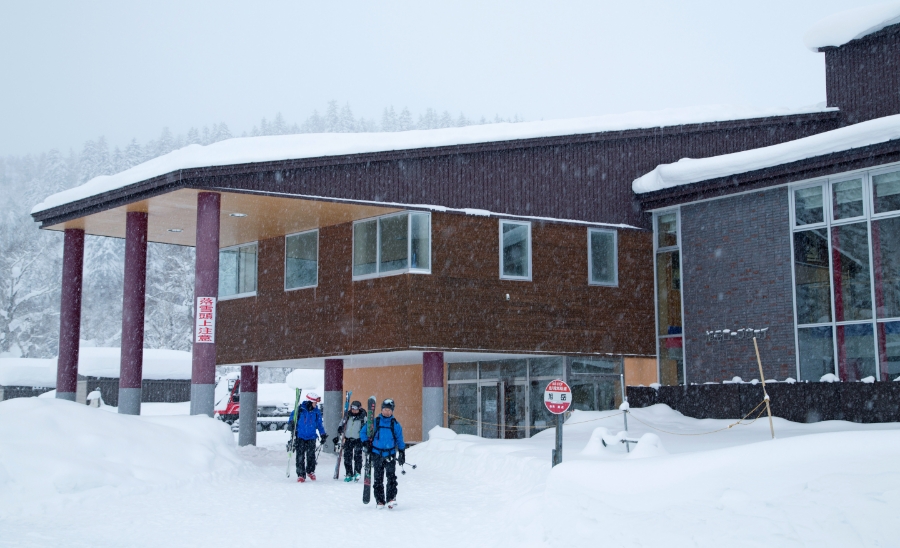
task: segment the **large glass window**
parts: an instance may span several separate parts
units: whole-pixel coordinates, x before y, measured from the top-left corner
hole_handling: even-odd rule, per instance
[[[685,384],[682,318],[680,246],[678,224],[679,212],[658,213],[655,218],[656,244],[655,265],[659,382],[665,385]]]
[[[815,224],[824,222],[823,190],[821,186],[815,186],[813,187],[798,189],[794,191],[795,217],[795,225],[804,225]]]
[[[798,330],[799,365],[800,372],[799,376],[800,380],[818,382],[824,374],[835,373],[833,330],[831,326],[816,327],[802,328]]]
[[[871,223],[874,275],[876,306],[877,317],[881,319],[890,318],[900,318],[900,216],[885,219],[873,220]]]
[[[500,225],[500,245],[501,278],[531,280],[531,224],[527,222],[509,221],[501,220]]]
[[[792,235],[798,352],[797,359],[799,379],[817,382],[825,374],[836,374],[844,381],[857,381],[870,377],[880,380],[892,380],[900,370],[900,282],[900,171],[896,169],[879,170],[852,176],[841,176],[793,190],[791,194],[794,227]]]
[[[311,231],[287,236],[285,240],[285,289],[296,289],[316,286],[318,281],[318,230]]]
[[[353,237],[353,274],[355,278],[370,277],[405,272],[430,273],[430,256],[431,251],[430,232],[430,213],[401,213],[355,223]]]
[[[459,434],[477,435],[478,426],[477,399],[477,384],[473,383],[448,384],[448,427]]]
[[[617,277],[617,236],[616,231],[596,229],[588,229],[589,243],[588,249],[589,279],[591,284],[615,286],[618,282]]]
[[[799,324],[811,324],[831,322],[831,289],[830,284],[827,229],[822,228],[794,233],[794,255],[795,285],[797,308],[797,320]]]
[[[251,296],[257,291],[257,244],[253,243],[221,249],[219,253],[219,298]]]
[[[872,176],[874,213],[879,214],[900,210],[900,171],[893,171],[887,173],[877,174]]]
[[[866,222],[844,225],[832,228],[833,273],[836,321],[872,319],[872,308],[870,279],[868,233]]]

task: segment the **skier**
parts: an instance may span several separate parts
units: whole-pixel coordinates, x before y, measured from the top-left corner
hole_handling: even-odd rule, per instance
[[[348,414],[344,417],[338,429],[339,437],[343,432],[344,438],[343,458],[345,470],[345,482],[358,481],[362,470],[362,443],[360,439],[360,431],[364,428],[368,413],[363,409],[360,401],[352,401]],[[334,438],[336,445],[338,438]]]
[[[360,438],[371,460],[375,478],[374,491],[378,509],[384,509],[386,499],[388,508],[393,510],[397,505],[396,497],[397,493],[396,463],[405,464],[405,447],[401,425],[393,416],[395,405],[394,399],[385,399],[381,407],[381,414],[373,419],[374,433],[371,440],[365,428],[360,431]],[[385,494],[384,479],[387,475],[387,491]]]
[[[317,433],[319,431],[322,445],[326,442],[327,436],[323,423],[322,414],[317,405],[322,400],[315,392],[307,392],[306,399],[298,409],[299,413],[296,422],[293,411],[288,421],[289,427],[296,428],[295,445],[297,482],[303,483],[308,475],[311,480],[316,480],[315,472],[316,466],[316,447]]]

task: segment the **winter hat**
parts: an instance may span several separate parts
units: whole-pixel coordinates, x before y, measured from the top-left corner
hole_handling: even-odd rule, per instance
[[[362,407],[362,405],[360,401],[356,400],[351,403],[351,408],[361,409]]]
[[[385,399],[382,404],[381,409],[388,408],[392,410],[396,409],[395,408],[395,403],[393,399]]]
[[[314,392],[309,392],[305,395],[307,400],[315,403],[319,403],[322,399]]]

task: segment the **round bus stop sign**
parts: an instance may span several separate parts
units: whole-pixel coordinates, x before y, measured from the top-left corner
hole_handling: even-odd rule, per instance
[[[570,387],[563,380],[553,380],[547,386],[544,393],[544,402],[547,409],[554,414],[561,414],[567,411],[571,404],[572,396]]]

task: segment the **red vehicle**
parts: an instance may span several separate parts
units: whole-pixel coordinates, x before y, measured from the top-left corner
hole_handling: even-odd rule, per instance
[[[221,378],[216,388],[215,417],[233,426],[238,423],[240,408],[240,376],[236,373],[232,373]],[[265,430],[272,431],[286,429],[291,410],[290,406],[286,403],[276,404],[272,402],[258,401],[257,410],[257,423],[256,430],[260,432]]]

